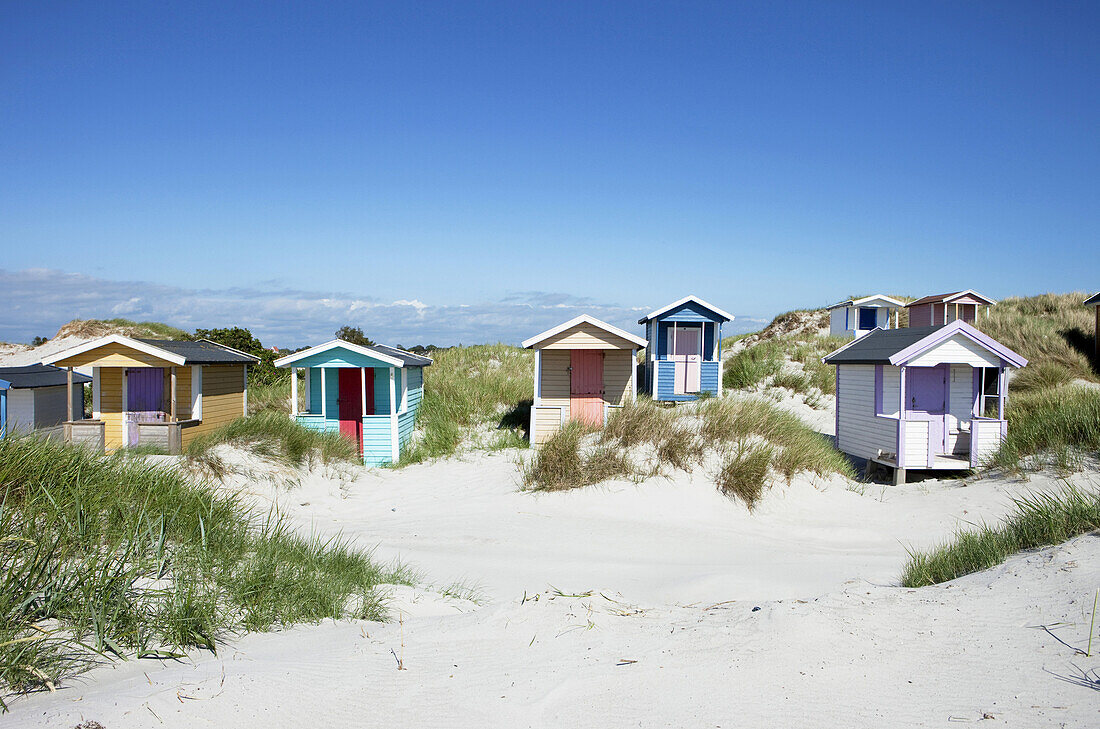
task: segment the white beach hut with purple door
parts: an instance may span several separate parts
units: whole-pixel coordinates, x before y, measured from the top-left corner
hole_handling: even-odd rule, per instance
[[[956,470],[973,468],[998,449],[1007,432],[1005,412],[1009,371],[1026,366],[1027,360],[959,318],[946,325],[873,331],[826,356],[823,362],[836,366],[836,447],[843,452],[894,469],[896,483],[904,482],[907,470]]]

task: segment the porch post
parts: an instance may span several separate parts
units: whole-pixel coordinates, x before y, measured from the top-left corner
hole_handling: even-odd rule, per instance
[[[306,403],[305,412],[312,413],[311,386],[311,367],[306,367],[304,380],[305,382],[305,397]]]
[[[319,367],[321,387],[321,414],[323,420],[327,420],[326,385],[326,367]]]
[[[1004,422],[1005,418],[1006,392],[1007,380],[1005,376],[1006,371],[1003,366],[998,368],[998,419]]]
[[[906,380],[907,368],[904,366],[899,366],[899,415],[897,445],[896,462],[899,469],[905,468],[905,450],[906,396]]]
[[[392,462],[396,463],[399,459],[398,426],[396,412],[396,400],[395,371],[394,367],[389,367],[389,374],[390,415],[391,427],[391,452]]]
[[[298,368],[291,367],[291,418],[296,420],[298,413]]]
[[[174,366],[170,368],[170,416],[171,422],[177,422],[177,368]]]
[[[73,406],[73,369],[71,366],[66,368],[67,372],[67,420],[72,423],[73,420],[74,409]]]

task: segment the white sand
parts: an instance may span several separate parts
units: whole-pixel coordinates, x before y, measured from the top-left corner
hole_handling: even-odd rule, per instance
[[[0,349],[0,367],[12,367],[25,366],[39,363],[47,356],[61,352],[91,340],[86,338],[72,336],[53,339],[37,347],[31,347],[23,345],[10,345]],[[89,368],[76,368],[82,371]]]
[[[515,452],[379,472],[318,470],[292,489],[249,480],[250,497],[263,505],[273,500],[303,528],[349,535],[384,559],[399,558],[420,568],[426,582],[441,588],[459,579],[481,584],[482,607],[425,589],[395,588],[392,609],[404,619],[390,624],[344,621],[240,638],[223,646],[217,656],[196,652],[185,662],[132,661],[104,666],[55,692],[19,699],[3,720],[12,726],[69,726],[90,718],[108,727],[495,726],[823,726],[939,726],[993,715],[1000,726],[1100,726],[1100,692],[1071,682],[1078,671],[1100,670],[1100,658],[1085,658],[1034,625],[1047,625],[1070,646],[1084,647],[1093,592],[1100,584],[1100,539],[1084,536],[1069,545],[1020,557],[997,569],[934,588],[907,590],[895,586],[909,546],[923,548],[948,537],[959,524],[1001,517],[1012,494],[1055,484],[1052,478],[923,483],[850,492],[843,481],[800,481],[775,489],[754,513],[720,496],[702,474],[641,484],[619,483],[565,493],[534,495],[516,491]],[[588,597],[554,597],[550,585],[573,594],[592,592]],[[1093,487],[1094,478],[1082,475],[1074,481]]]

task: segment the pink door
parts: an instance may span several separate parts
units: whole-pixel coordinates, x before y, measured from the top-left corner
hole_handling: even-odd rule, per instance
[[[675,364],[674,394],[686,394],[699,392],[701,379],[702,345],[702,328],[678,328],[674,330],[670,329],[669,334],[670,339],[669,346],[670,357]]]
[[[571,350],[570,385],[570,418],[598,427],[603,425],[603,363],[604,353],[600,350]]]

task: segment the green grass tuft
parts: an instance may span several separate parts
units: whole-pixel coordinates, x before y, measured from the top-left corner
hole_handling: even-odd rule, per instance
[[[1007,417],[1009,422],[1005,441],[986,465],[1011,472],[1018,472],[1024,469],[1024,459],[1029,456],[1042,456],[1033,463],[1036,468],[1052,463],[1063,470],[1079,467],[1081,457],[1087,455],[1100,459],[1100,390],[1076,385],[1011,394],[1008,399]]]
[[[982,527],[958,533],[953,541],[927,552],[912,554],[901,578],[904,587],[919,587],[941,583],[1003,563],[1008,557],[1020,551],[1059,544],[1075,536],[1100,529],[1100,494],[1085,492],[1073,487],[1068,487],[1058,492],[1047,492],[1014,499],[1015,511],[999,525]]]
[[[338,540],[319,540],[299,536],[277,514],[257,515],[236,499],[194,482],[172,467],[158,467],[120,455],[105,457],[81,449],[30,438],[6,438],[0,442],[0,696],[56,683],[110,657],[175,656],[194,646],[214,650],[225,637],[244,630],[264,630],[277,625],[344,617],[384,619],[383,603],[374,588],[380,583],[405,580],[404,572],[379,568],[367,555]]]
[[[212,447],[219,444],[230,444],[250,451],[257,455],[291,465],[299,466],[316,456],[325,464],[340,461],[360,463],[354,443],[335,432],[321,432],[308,429],[281,413],[268,411],[235,420],[213,432],[196,439],[189,444],[185,454],[197,459],[207,455]]]

